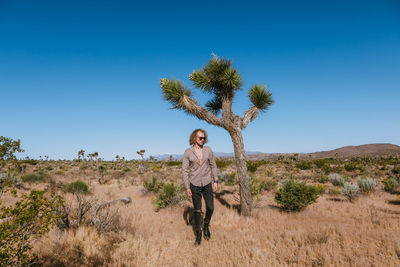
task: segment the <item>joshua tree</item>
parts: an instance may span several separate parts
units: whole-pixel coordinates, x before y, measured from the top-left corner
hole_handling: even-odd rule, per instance
[[[94,152],[93,154],[93,158],[94,156],[96,163],[96,167],[98,164],[98,152]]]
[[[81,156],[83,161],[84,159],[84,155],[85,151],[84,150],[80,150],[78,153],[78,159],[79,161]]]
[[[160,84],[164,99],[171,103],[174,109],[181,109],[187,113],[216,126],[224,128],[230,134],[233,144],[240,188],[240,198],[241,214],[245,216],[251,216],[252,200],[249,185],[249,177],[247,171],[246,159],[242,134],[242,130],[262,112],[267,110],[273,103],[272,94],[266,90],[266,86],[256,84],[251,87],[248,92],[249,99],[253,105],[240,117],[232,112],[232,101],[237,91],[241,89],[242,85],[242,78],[238,71],[232,67],[231,61],[223,58],[220,58],[213,54],[213,58],[200,70],[195,70],[188,76],[195,86],[203,92],[212,94],[212,99],[205,104],[205,108],[199,105],[195,98],[192,95],[191,90],[187,89],[181,82],[175,79],[161,79]],[[218,116],[222,110],[222,117]]]
[[[141,172],[145,171],[146,168],[145,161],[144,157],[145,149],[141,149],[143,150],[137,151],[137,155],[138,154],[140,155],[142,159],[142,163],[139,166],[139,171]]]
[[[141,157],[143,162],[144,160],[144,156],[145,150],[143,149],[139,151],[137,151],[137,155],[138,153]]]

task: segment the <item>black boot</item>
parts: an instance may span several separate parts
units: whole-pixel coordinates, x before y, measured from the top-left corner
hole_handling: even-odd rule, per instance
[[[195,246],[199,246],[201,243],[202,235],[202,231],[200,230],[198,231],[196,231],[196,235]]]
[[[210,238],[209,224],[207,223],[205,223],[204,226],[203,231],[204,229],[204,238],[205,240],[209,240]]]

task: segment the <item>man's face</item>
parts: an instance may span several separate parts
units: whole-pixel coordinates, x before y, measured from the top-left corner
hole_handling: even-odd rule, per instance
[[[203,146],[205,140],[205,136],[203,132],[199,131],[198,130],[196,137],[196,142],[198,146]]]

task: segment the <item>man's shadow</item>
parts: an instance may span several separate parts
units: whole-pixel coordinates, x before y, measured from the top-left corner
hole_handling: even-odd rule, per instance
[[[196,235],[195,223],[194,218],[194,208],[189,206],[186,206],[183,213],[183,218],[187,226],[191,225],[192,227],[193,234]],[[202,216],[201,215],[202,220],[201,225],[203,225],[203,216]],[[202,214],[203,215],[203,212]]]
[[[187,226],[191,225],[192,226],[192,230],[195,236],[196,233],[194,217],[194,208],[191,206],[185,206],[183,214],[183,218]],[[234,209],[235,210],[240,214],[240,204],[231,204],[221,197],[227,194],[233,194],[233,191],[224,190],[216,194],[215,192],[215,195],[216,199],[224,206],[230,209]],[[204,221],[203,215],[203,211],[201,216],[202,220],[201,225],[203,225],[203,219]]]

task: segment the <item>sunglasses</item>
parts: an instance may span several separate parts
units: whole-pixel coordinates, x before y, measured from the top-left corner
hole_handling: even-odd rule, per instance
[[[198,137],[199,140],[206,140],[206,137]]]

